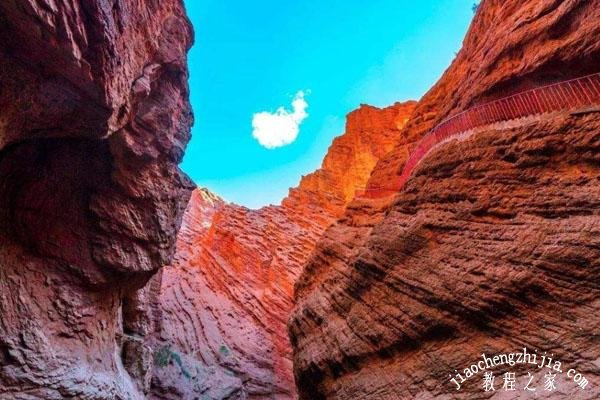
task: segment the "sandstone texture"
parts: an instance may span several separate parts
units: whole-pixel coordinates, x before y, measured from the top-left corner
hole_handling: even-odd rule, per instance
[[[153,356],[141,337],[149,330],[148,307],[144,293],[136,293],[161,266],[171,261],[175,239],[193,184],[177,169],[189,136],[192,115],[188,99],[186,53],[192,41],[192,31],[180,0],[147,1],[137,0],[98,1],[26,0],[6,0],[0,6],[0,399],[142,399],[149,388]]]
[[[213,376],[210,398],[227,399],[291,399],[296,397],[292,372],[291,351],[285,326],[292,307],[293,285],[320,235],[336,219],[342,216],[346,205],[354,196],[356,190],[365,186],[371,170],[382,156],[391,150],[401,129],[412,113],[415,103],[408,102],[381,109],[364,105],[348,115],[345,133],[333,141],[320,169],[302,178],[298,187],[292,189],[281,205],[253,210],[225,202],[203,189],[196,189],[186,211],[173,264],[163,270],[153,279],[156,331],[152,345],[156,352],[165,349],[184,359],[183,368],[202,370]],[[152,380],[153,392],[159,399],[177,379],[182,399],[196,399],[205,389],[197,379],[186,377],[178,366],[167,372],[158,367]]]
[[[600,112],[592,110],[580,113],[560,113],[512,123],[501,129],[482,130],[461,141],[454,140],[433,150],[421,163],[398,195],[383,199],[357,199],[349,204],[343,217],[324,232],[295,286],[296,305],[288,326],[294,354],[294,375],[301,399],[560,398],[595,399],[600,397],[600,318],[600,242]],[[521,90],[598,71],[600,64],[600,3],[596,1],[533,1],[511,2],[483,0],[458,55],[438,83],[420,100],[393,150],[379,161],[367,185],[375,189],[395,180],[416,140],[448,116],[480,104]],[[525,348],[561,361],[563,373],[556,376],[557,390],[544,390],[543,371],[525,366],[496,367],[496,392],[483,392],[482,373],[464,383],[459,391],[449,379],[481,358],[482,353],[495,355]],[[520,392],[513,393],[501,391],[503,372],[515,371]],[[565,374],[572,368],[580,372],[591,382],[584,390]],[[535,376],[536,393],[522,391],[530,372]]]

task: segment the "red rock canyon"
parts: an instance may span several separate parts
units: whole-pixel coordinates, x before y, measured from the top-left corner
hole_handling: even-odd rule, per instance
[[[245,399],[358,400],[411,399],[600,398],[600,83],[600,0],[482,0],[458,54],[441,78],[421,99],[380,108],[364,105],[348,114],[345,129],[332,143],[319,169],[303,177],[280,203],[254,210],[225,201],[206,188],[198,188],[179,169],[194,119],[189,101],[187,54],[194,35],[181,0],[4,0],[0,10],[0,399],[37,400]],[[563,363],[557,390],[511,393],[482,390],[483,371],[463,372],[489,356],[526,349]],[[407,176],[401,177],[409,156],[422,149],[433,128],[455,115],[477,109],[492,113],[429,146]],[[555,84],[546,99],[518,96],[520,115],[509,117],[500,99]],[[516,363],[510,367],[518,379],[541,379],[548,370]],[[493,369],[499,381],[509,367],[502,365]],[[573,376],[586,378],[585,388]]]

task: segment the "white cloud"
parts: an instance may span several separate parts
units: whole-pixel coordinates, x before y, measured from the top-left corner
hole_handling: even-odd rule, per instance
[[[253,136],[260,144],[266,148],[271,149],[288,145],[294,142],[298,135],[299,131],[299,127],[302,122],[308,115],[306,111],[308,104],[304,98],[305,94],[302,90],[296,93],[296,94],[291,104],[293,108],[291,112],[287,110],[283,107],[279,107],[274,113],[264,112],[255,113],[252,118]]]

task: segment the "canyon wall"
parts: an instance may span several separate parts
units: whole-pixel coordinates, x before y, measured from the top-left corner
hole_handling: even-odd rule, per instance
[[[193,185],[177,167],[189,138],[192,116],[188,98],[186,55],[193,33],[180,0],[55,1],[9,0],[0,2],[0,399],[143,399],[148,388],[153,356],[140,339],[144,306],[134,294],[163,265],[171,261],[176,235]]]
[[[348,115],[345,133],[333,141],[320,169],[302,178],[298,187],[292,189],[281,205],[252,210],[222,201],[203,189],[196,190],[185,214],[173,264],[160,272],[154,280],[156,334],[152,345],[156,354],[165,355],[161,368],[157,368],[153,380],[153,393],[157,398],[194,399],[201,393],[211,398],[228,399],[290,399],[296,397],[292,372],[291,351],[285,326],[292,306],[293,285],[316,242],[326,227],[343,214],[346,205],[354,196],[356,190],[365,186],[371,171],[379,159],[392,149],[402,128],[412,113],[415,103],[409,102],[381,109],[364,105]]]
[[[422,161],[409,181],[395,196],[379,199],[357,199],[349,204],[343,217],[324,232],[295,286],[296,305],[288,326],[294,354],[294,375],[302,399],[509,398],[502,388],[502,373],[515,370],[520,397],[594,399],[600,397],[600,347],[597,334],[600,321],[600,241],[600,114],[597,108],[544,115],[481,131],[438,147]],[[515,1],[483,0],[458,54],[440,80],[419,102],[393,150],[379,161],[367,185],[376,189],[395,181],[414,143],[441,120],[470,107],[531,87],[597,72],[600,67],[600,1]],[[525,349],[562,361],[562,373],[557,373],[555,391],[546,390],[543,377],[550,370],[518,365],[510,369],[496,367],[496,391],[484,393],[482,372],[462,384],[460,390],[450,379],[481,359],[481,353],[493,355]],[[590,382],[584,390],[566,372],[574,368]],[[531,371],[533,392],[523,391]]]

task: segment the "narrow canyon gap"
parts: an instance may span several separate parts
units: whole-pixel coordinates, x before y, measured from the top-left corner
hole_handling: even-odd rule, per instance
[[[156,394],[173,398],[192,398],[201,386],[214,398],[284,399],[296,398],[296,392],[292,373],[291,350],[286,330],[286,323],[292,308],[293,286],[316,242],[327,227],[343,214],[346,205],[354,196],[357,188],[364,187],[372,169],[380,158],[390,151],[414,108],[416,102],[405,102],[381,109],[364,105],[348,115],[345,133],[335,139],[329,149],[320,169],[302,178],[298,187],[292,188],[280,206],[270,206],[255,210],[224,202],[204,189],[195,190],[185,215],[183,225],[178,237],[176,254],[173,265],[165,268],[153,280],[151,294],[158,311],[154,347],[183,360],[191,379],[181,373],[181,367],[173,362],[155,370]]]

